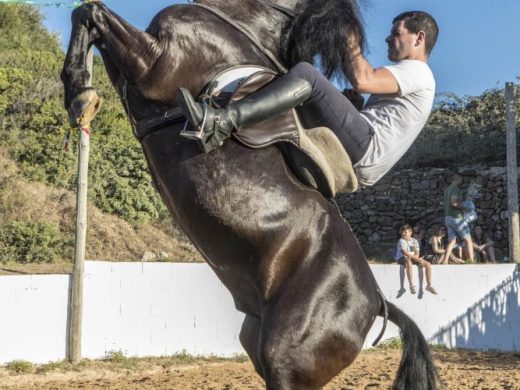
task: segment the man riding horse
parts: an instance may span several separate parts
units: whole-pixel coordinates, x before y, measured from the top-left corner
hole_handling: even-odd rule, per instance
[[[358,40],[351,37],[345,43],[353,55],[346,67],[346,76],[357,93],[372,94],[360,113],[347,97],[343,95],[318,71],[310,64],[301,62],[292,67],[288,72],[258,91],[221,109],[214,109],[196,102],[186,89],[180,87],[179,102],[185,114],[193,126],[204,132],[204,149],[209,152],[221,145],[234,131],[240,133],[241,129],[278,115],[286,110],[297,107],[302,114],[304,127],[326,126],[333,131],[345,149],[353,164],[360,184],[367,186],[375,184],[383,175],[387,173],[409,148],[427,121],[432,108],[435,92],[435,80],[427,63],[438,36],[438,27],[432,16],[425,12],[411,11],[399,15],[394,19],[390,35],[385,39],[388,46],[388,59],[396,64],[374,69],[363,56]]]

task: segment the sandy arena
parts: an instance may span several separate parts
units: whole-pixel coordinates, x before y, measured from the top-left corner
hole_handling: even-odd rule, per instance
[[[120,363],[90,362],[76,370],[56,368],[40,373],[15,375],[8,372],[5,368],[0,370],[0,389],[15,389],[32,390],[36,389],[55,390],[85,389],[128,390],[164,390],[168,389],[183,390],[208,390],[249,389],[260,390],[264,389],[262,382],[253,369],[249,361],[213,361],[191,360],[186,362],[163,359],[129,359]],[[520,390],[520,354],[488,353],[461,351],[436,350],[433,355],[443,383],[440,389],[451,390],[465,389],[496,390]],[[400,353],[397,349],[379,349],[362,353],[351,367],[345,370],[328,385],[325,390],[389,389],[397,369]]]

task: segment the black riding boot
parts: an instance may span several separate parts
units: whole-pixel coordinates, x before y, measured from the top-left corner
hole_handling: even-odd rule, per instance
[[[224,140],[230,137],[233,129],[238,130],[253,125],[280,114],[305,102],[310,95],[312,87],[308,81],[287,75],[278,78],[259,90],[237,102],[233,102],[221,109],[215,109],[197,102],[185,88],[179,88],[178,103],[187,118],[197,131],[182,133],[186,137],[199,140],[204,151],[208,152],[223,144]]]

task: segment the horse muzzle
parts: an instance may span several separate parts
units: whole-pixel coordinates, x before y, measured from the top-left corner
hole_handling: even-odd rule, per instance
[[[68,112],[69,122],[72,127],[85,126],[91,122],[101,107],[102,99],[97,94],[95,90],[90,88],[84,91],[73,99],[67,111]]]

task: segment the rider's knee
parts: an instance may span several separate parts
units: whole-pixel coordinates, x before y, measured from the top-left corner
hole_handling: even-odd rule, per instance
[[[312,80],[314,77],[315,72],[317,72],[316,68],[311,64],[307,62],[300,62],[293,66],[290,71],[290,74],[299,78],[307,80]]]

